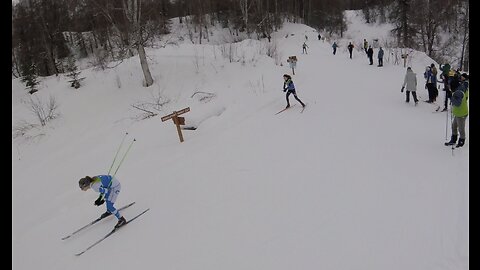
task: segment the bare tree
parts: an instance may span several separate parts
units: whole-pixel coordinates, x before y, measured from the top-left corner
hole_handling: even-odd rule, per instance
[[[131,31],[134,38],[134,44],[137,48],[142,69],[145,79],[145,83],[147,87],[153,84],[153,79],[149,69],[144,46],[145,41],[142,36],[141,17],[142,15],[141,10],[141,0],[122,0],[123,8],[126,17],[131,26],[132,30]]]
[[[29,105],[29,109],[37,118],[41,126],[45,126],[49,121],[54,119],[58,117],[60,115],[57,111],[59,105],[56,101],[55,97],[54,96],[50,96],[49,100],[46,104],[42,101],[36,95],[35,99],[30,97],[28,105]]]
[[[469,70],[469,21],[469,5],[467,2],[466,4],[463,11],[462,10],[463,20],[463,28],[462,47],[460,65],[460,69],[463,70]]]

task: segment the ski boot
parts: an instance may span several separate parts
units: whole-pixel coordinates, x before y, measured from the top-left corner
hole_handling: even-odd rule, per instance
[[[123,216],[121,217],[120,218],[115,226],[115,229],[117,229],[122,226],[126,224],[126,220]]]
[[[100,218],[102,219],[107,217],[111,215],[111,213],[107,211],[101,215]]]
[[[460,138],[458,141],[458,144],[456,145],[457,149],[458,147],[462,147],[464,145],[465,139]]]
[[[452,134],[451,139],[450,141],[445,143],[445,146],[450,146],[455,144],[457,140],[457,135],[453,135]],[[463,146],[463,143],[462,144]]]

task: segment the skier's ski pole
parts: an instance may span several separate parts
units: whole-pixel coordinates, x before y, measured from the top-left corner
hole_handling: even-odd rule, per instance
[[[111,170],[114,164],[118,154],[122,146],[125,139],[128,134],[128,132],[126,132],[117,151],[112,163],[110,168],[108,172],[108,175],[110,175]]]
[[[447,131],[448,131],[448,100],[447,93],[448,89],[445,89],[445,100],[446,98],[445,102],[446,106],[445,107],[447,108],[446,111],[446,136],[445,140],[449,139],[448,138]]]
[[[136,140],[134,138],[133,140],[130,144],[122,159],[119,164],[113,175],[114,176],[115,176],[122,163],[126,156],[133,144]]]
[[[450,111],[451,127],[453,124],[453,110]],[[454,144],[452,144],[452,156],[454,156]],[[452,129],[452,133],[453,135],[453,131]]]

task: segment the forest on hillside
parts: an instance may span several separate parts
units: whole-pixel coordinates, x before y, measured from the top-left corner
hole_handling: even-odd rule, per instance
[[[170,19],[177,18],[199,37],[191,42],[200,44],[210,36],[209,29],[217,25],[229,29],[230,33],[237,36],[241,33],[246,37],[255,39],[266,38],[286,21],[305,24],[328,34],[342,36],[347,27],[344,16],[344,10],[361,10],[367,24],[390,23],[396,27],[392,30],[393,44],[398,47],[409,48],[424,52],[439,63],[451,61],[452,67],[468,71],[469,63],[469,0],[251,0],[39,0],[20,0],[12,4],[12,78],[22,77],[27,83],[32,80],[32,76],[47,76],[76,71],[75,61],[87,57],[94,59],[93,65],[103,67],[106,63],[138,55],[145,75],[146,86],[151,86],[145,48],[154,45],[158,38],[170,32]]]

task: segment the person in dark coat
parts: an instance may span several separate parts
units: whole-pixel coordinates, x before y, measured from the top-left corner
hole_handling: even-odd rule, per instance
[[[332,46],[333,50],[333,54],[335,55],[336,54],[336,50],[338,46],[335,41]]]
[[[384,52],[382,48],[382,47],[379,48],[378,57],[378,67],[382,67],[383,65],[383,60]]]
[[[370,45],[367,51],[367,55],[369,59],[370,63],[370,65],[373,65],[373,49]]]
[[[426,86],[428,93],[429,98],[427,102],[426,100],[427,103],[432,103],[436,101],[436,98],[438,94],[438,90],[436,90],[437,79],[436,76],[433,71],[431,66],[427,66],[424,75],[425,80],[426,78]]]
[[[303,53],[308,54],[307,51],[308,45],[304,42],[302,46],[303,49],[302,53],[303,55]]]
[[[348,46],[347,47],[349,52],[350,58],[351,60],[352,58],[352,54],[354,46],[354,45],[350,42]]]

